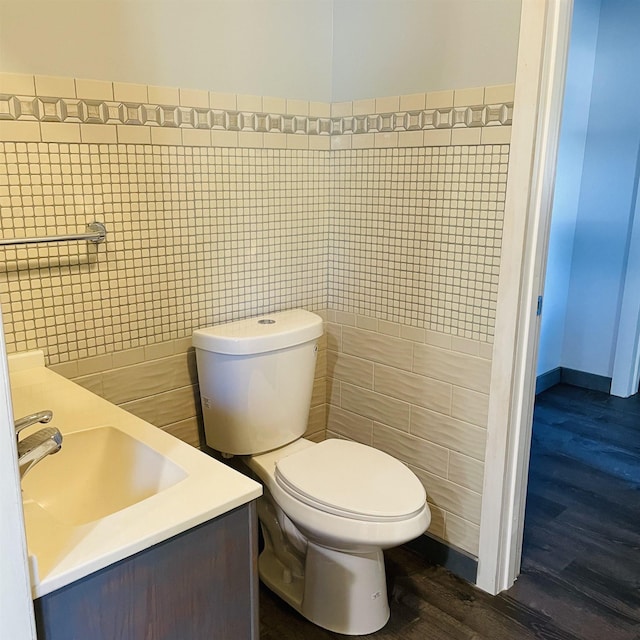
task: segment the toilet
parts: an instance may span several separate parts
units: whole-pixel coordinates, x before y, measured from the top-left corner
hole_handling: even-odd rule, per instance
[[[430,514],[423,485],[404,464],[378,449],[346,440],[330,439],[317,443],[304,439],[311,400],[322,318],[305,310],[291,310],[196,330],[193,335],[201,396],[206,444],[226,456],[241,456],[249,472],[262,482],[265,494],[258,501],[258,514],[265,543],[257,564],[262,582],[313,623],[337,633],[362,636],[384,627],[389,617],[383,550],[406,542],[421,535],[429,526]]]

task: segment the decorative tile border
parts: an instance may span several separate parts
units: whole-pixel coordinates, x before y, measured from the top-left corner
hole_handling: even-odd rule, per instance
[[[512,125],[513,102],[460,106],[331,117],[321,117],[142,103],[0,94],[0,121],[12,121],[109,125],[127,125],[237,132],[295,134],[317,136],[458,129]]]

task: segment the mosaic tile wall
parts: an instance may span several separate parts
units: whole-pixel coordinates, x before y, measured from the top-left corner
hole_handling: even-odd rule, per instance
[[[84,242],[4,248],[0,271],[0,291],[9,352],[46,347],[49,364],[190,336],[193,328],[268,311],[292,307],[325,308],[329,181],[328,152],[130,145],[100,145],[53,143],[0,143],[0,194],[4,197],[1,216],[3,238],[83,232],[86,222],[95,217],[106,223],[108,240],[99,246]]]
[[[351,312],[491,343],[493,336],[509,147],[505,145],[461,145],[454,146],[336,151],[332,157],[332,219],[329,244],[329,306],[333,309]]]

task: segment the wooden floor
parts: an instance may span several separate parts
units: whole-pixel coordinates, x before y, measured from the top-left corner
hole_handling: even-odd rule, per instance
[[[640,640],[640,396],[624,400],[560,384],[537,397],[534,423],[522,573],[513,588],[493,598],[436,566],[427,566],[424,561],[403,547],[386,553],[392,618],[384,629],[367,637],[379,640],[522,640],[535,639],[572,640]],[[261,640],[319,640],[345,637],[313,626],[261,586]]]

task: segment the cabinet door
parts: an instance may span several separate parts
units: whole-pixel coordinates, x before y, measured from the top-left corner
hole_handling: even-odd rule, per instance
[[[256,560],[257,546],[255,503],[251,503],[201,525],[38,599],[34,602],[39,640],[200,640],[205,639],[238,640],[258,638],[258,613]]]

